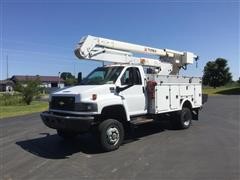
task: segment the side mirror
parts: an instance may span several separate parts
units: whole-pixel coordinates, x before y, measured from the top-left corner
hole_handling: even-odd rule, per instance
[[[116,91],[118,94],[121,90],[122,89],[118,86],[116,86]]]

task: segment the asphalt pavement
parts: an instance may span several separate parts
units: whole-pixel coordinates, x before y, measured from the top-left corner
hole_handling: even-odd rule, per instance
[[[190,129],[184,130],[173,130],[166,122],[143,125],[136,129],[134,138],[125,140],[124,144],[116,151],[106,153],[102,152],[92,136],[88,134],[79,136],[76,140],[70,141],[65,141],[56,135],[55,131],[44,126],[38,113],[26,116],[4,119],[0,119],[0,179],[4,179],[8,180],[15,179],[105,179],[140,179],[193,180],[214,180],[212,179],[236,180],[240,179],[240,113],[240,96],[231,95],[210,97],[201,112],[199,121],[194,121]]]

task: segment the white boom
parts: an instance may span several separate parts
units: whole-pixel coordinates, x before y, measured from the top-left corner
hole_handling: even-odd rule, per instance
[[[195,58],[196,61],[198,57],[194,53],[188,52],[181,52],[173,50],[167,49],[160,49],[129,43],[108,39],[104,38],[96,37],[88,35],[82,38],[74,51],[76,56],[80,59],[86,59],[99,61],[103,61],[115,63],[134,64],[139,64],[145,66],[155,67],[158,68],[159,72],[158,74],[164,75],[173,74],[178,74],[181,67],[185,67],[188,64],[192,64]],[[133,53],[150,55],[154,55],[158,57],[157,59],[144,58],[134,57]]]

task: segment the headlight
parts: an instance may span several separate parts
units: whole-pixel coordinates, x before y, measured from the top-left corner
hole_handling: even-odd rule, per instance
[[[75,106],[75,111],[84,112],[96,112],[97,110],[97,104],[91,103],[76,103]]]

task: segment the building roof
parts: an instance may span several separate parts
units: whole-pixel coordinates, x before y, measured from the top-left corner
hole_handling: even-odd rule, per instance
[[[58,77],[59,76],[37,76],[39,75],[34,76],[30,76],[26,75],[27,76],[21,75],[13,75],[11,79],[12,80],[16,82],[17,81],[35,80],[39,78],[40,81],[43,82],[47,82],[56,83],[60,82],[63,83],[64,81],[63,79]]]
[[[13,85],[15,83],[13,81],[9,80],[0,80],[0,85]]]

